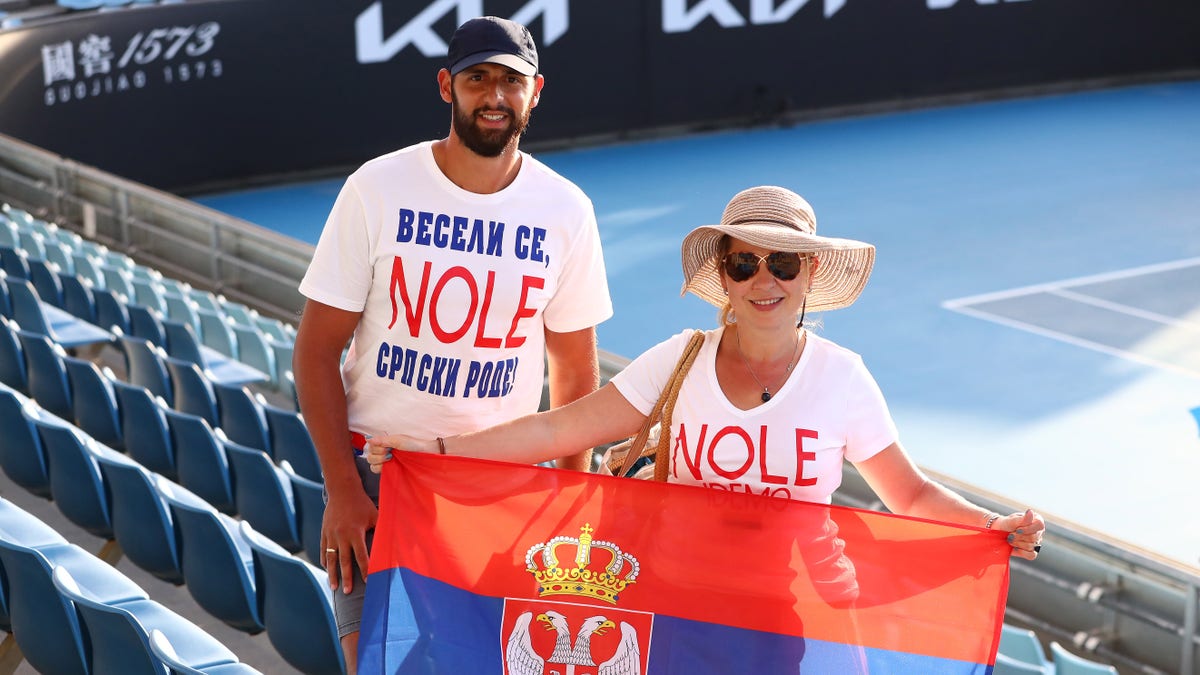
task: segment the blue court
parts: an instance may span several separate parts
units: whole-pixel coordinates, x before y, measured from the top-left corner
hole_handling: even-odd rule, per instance
[[[1196,567],[1200,556],[1200,528],[1193,527],[1200,457],[1200,180],[1200,82],[1182,82],[977,104],[540,154],[539,158],[583,187],[596,206],[617,315],[599,328],[601,348],[630,357],[683,328],[714,326],[715,310],[695,297],[680,298],[679,242],[693,226],[717,222],[727,200],[740,189],[758,184],[782,184],[805,196],[816,209],[819,233],[865,240],[878,246],[876,271],[855,306],[821,317],[820,333],[862,354],[888,399],[905,444],[921,465],[1039,508],[1053,518],[1065,519]],[[203,197],[201,202],[315,244],[341,179]]]

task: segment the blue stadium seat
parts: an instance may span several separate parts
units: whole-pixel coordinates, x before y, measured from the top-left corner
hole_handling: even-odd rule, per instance
[[[1048,667],[1049,662],[1041,642],[1033,631],[1004,623],[1002,627],[1001,637],[998,652],[1019,661],[1042,668]]]
[[[154,476],[138,463],[124,457],[104,455],[97,458],[111,497],[111,512],[114,535],[124,554],[133,564],[160,579],[176,585],[184,583],[176,531],[170,509],[159,492]]]
[[[14,390],[24,394],[28,394],[28,372],[24,352],[18,337],[19,325],[0,315],[0,383]]]
[[[26,280],[14,279],[10,277],[7,282],[13,309],[13,317],[22,328],[28,331],[47,335],[55,342],[66,348],[91,344],[112,342],[113,337],[111,333],[95,325],[80,320],[63,310],[42,303],[32,285]]]
[[[229,300],[223,296],[218,296],[218,301],[221,307],[221,312],[233,323],[251,326],[255,325],[255,322],[258,317],[258,312],[242,303]]]
[[[132,282],[132,276],[128,268],[121,266],[115,266],[106,260],[100,266],[100,271],[104,279],[104,287],[117,293],[128,299],[131,303],[135,297]]]
[[[54,236],[57,241],[65,246],[69,254],[81,248],[83,240],[81,235],[63,227],[59,227]]]
[[[36,420],[35,423],[47,456],[52,497],[60,512],[69,520],[90,533],[111,542],[115,540],[111,517],[110,501],[96,456],[102,454],[121,456],[114,451],[97,445],[76,428],[57,421]],[[119,556],[119,549],[106,543],[103,557],[107,558],[110,552]]]
[[[291,665],[304,673],[341,675],[346,669],[333,615],[331,592],[326,582],[326,576],[322,569],[293,556],[255,530],[244,520],[241,525],[243,535],[252,548],[259,594],[260,611],[270,640],[278,653]]]
[[[92,291],[96,309],[96,325],[115,333],[129,334],[131,329],[130,319],[125,298],[111,289],[93,286]]]
[[[225,446],[218,435],[203,418],[184,413],[167,410],[166,417],[175,451],[175,460],[179,483],[217,509],[231,515],[237,514],[231,470]]]
[[[30,260],[29,265],[30,274],[29,280],[37,292],[40,299],[56,307],[63,308],[63,286],[56,268],[45,261],[36,261]]]
[[[77,251],[87,255],[93,259],[98,267],[103,262],[108,253],[108,247],[98,242],[86,239],[81,239],[78,246]]]
[[[189,291],[189,296],[197,305],[199,309],[222,313],[223,311],[221,304],[216,295],[209,291],[194,288]]]
[[[300,534],[302,549],[311,563],[322,565],[321,530],[325,505],[323,484],[298,475],[288,461],[282,461],[278,464],[291,481],[298,530]]]
[[[237,357],[241,362],[267,374],[272,383],[277,382],[277,369],[275,359],[275,355],[270,342],[257,328],[238,324],[233,324],[231,328],[235,337],[237,348]]]
[[[174,480],[177,476],[175,461],[175,451],[169,432],[166,419],[167,406],[160,397],[155,397],[143,387],[115,380],[113,385],[116,392],[122,419],[122,432],[127,453],[146,468]]]
[[[53,528],[8,500],[0,497],[0,539],[30,548],[39,548],[66,545],[68,541]],[[0,630],[11,633],[12,629],[7,596],[8,580],[4,573],[3,566],[0,564]]]
[[[45,335],[19,330],[17,334],[26,360],[29,393],[43,409],[66,420],[73,419],[73,398],[64,362],[65,350]]]
[[[59,234],[45,241],[45,262],[56,266],[59,275],[74,275],[73,248],[61,238],[73,233],[60,229],[59,232],[65,234]]]
[[[99,325],[98,322],[95,298],[90,283],[82,277],[71,275],[60,275],[63,299],[62,308],[69,313],[82,320]]]
[[[276,319],[269,317],[265,317],[260,315],[255,318],[254,326],[263,336],[275,341],[287,343],[294,341],[294,335],[290,334],[286,325],[282,322]]]
[[[167,307],[162,285],[155,280],[135,274],[131,280],[131,284],[134,290],[134,294],[131,298],[133,303],[147,307],[162,315],[166,315]]]
[[[265,404],[261,406],[266,418],[267,422],[272,457],[277,464],[287,460],[298,475],[317,482],[324,482],[316,449],[302,416],[299,412]]]
[[[17,225],[3,215],[0,215],[0,247],[15,249],[19,247],[19,237]]]
[[[160,478],[158,482],[160,491],[170,506],[181,538],[182,564],[186,588],[199,605],[210,614],[230,626],[251,634],[262,632],[264,628],[259,612],[253,561],[249,545],[237,529],[237,521],[217,511],[198,497]]]
[[[233,479],[235,504],[240,518],[290,552],[300,551],[301,546],[291,482],[285,473],[274,464],[266,452],[233,443],[225,443],[225,449]]]
[[[0,246],[0,268],[7,274],[9,278],[22,279],[29,279],[29,267],[26,253],[23,249],[17,248]]]
[[[167,335],[167,353],[172,357],[199,364],[213,383],[240,384],[265,381],[269,378],[267,374],[228,357],[205,345],[200,344],[193,329],[189,325],[179,322],[168,320],[163,322]]]
[[[19,247],[25,254],[27,261],[45,261],[45,233],[36,230],[32,228],[22,228],[18,230]]]
[[[134,270],[137,266],[136,261],[126,253],[110,249],[106,249],[101,256],[102,264],[121,270],[132,276]]]
[[[180,280],[164,276],[157,281],[163,286],[165,294],[179,296],[186,298],[190,298],[191,285]]]
[[[0,538],[0,562],[8,579],[9,606],[14,636],[27,662],[38,672],[71,675],[90,675],[90,651],[83,635],[78,615],[73,605],[57,591],[51,576],[54,567],[65,566],[94,599],[103,602],[118,602],[147,597],[145,592],[116,569],[77,546],[71,544],[38,548],[31,548]]]
[[[163,398],[169,406],[173,405],[174,396],[169,374],[165,364],[166,355],[161,347],[142,337],[118,335],[117,342],[124,355],[128,382],[145,388],[154,396]]]
[[[34,495],[49,499],[51,495],[49,469],[41,439],[33,422],[42,413],[35,402],[6,387],[0,387],[0,438],[5,439],[0,444],[0,467],[12,481]]]
[[[1119,675],[1118,670],[1113,666],[1090,660],[1072,653],[1055,641],[1051,641],[1050,645],[1055,675]]]
[[[291,395],[293,399],[295,390],[292,364],[294,349],[294,342],[271,342],[270,345],[274,354],[274,359],[276,367],[276,374],[275,387],[280,391]]]
[[[237,359],[239,355],[238,344],[233,330],[223,314],[197,308],[197,313],[200,323],[200,343],[227,357]]]
[[[107,367],[102,371],[94,362],[66,355],[63,360],[69,379],[72,396],[75,425],[97,441],[119,451],[125,448],[117,398],[113,384],[115,377]]]
[[[229,439],[236,443],[265,451],[271,448],[266,418],[261,401],[244,386],[214,383],[213,388],[216,395],[220,420],[220,427]]]
[[[82,251],[77,251],[72,254],[72,260],[76,275],[91,282],[93,288],[105,288],[105,283],[104,276],[100,269],[100,262],[99,258]]]
[[[216,398],[212,384],[196,364],[167,356],[165,363],[171,379],[174,400],[173,409],[201,417],[214,426],[220,424]]]
[[[52,577],[57,590],[75,606],[85,628],[84,634],[91,651],[90,665],[93,673],[119,673],[123,675],[161,675],[164,666],[153,653],[150,643],[150,630],[161,630],[183,653],[183,661],[202,666],[237,662],[236,655],[216,639],[192,622],[154,600],[138,598],[115,602],[104,602],[93,599],[88,592],[80,587],[67,569],[61,566],[54,569]]]
[[[154,267],[135,263],[130,270],[133,279],[148,281],[158,284],[164,278],[162,273]]]
[[[197,335],[200,331],[200,321],[196,303],[181,293],[164,293],[164,299],[166,306],[165,318],[189,325]]]
[[[216,664],[202,667],[197,667],[187,662],[178,654],[170,640],[162,631],[153,628],[150,633],[150,643],[153,653],[167,668],[169,675],[262,675],[261,672],[246,664],[240,662]],[[134,0],[134,2],[143,2],[149,0]]]
[[[144,339],[159,347],[165,347],[167,339],[161,316],[154,309],[135,303],[127,303],[126,308],[130,321],[130,335]]]

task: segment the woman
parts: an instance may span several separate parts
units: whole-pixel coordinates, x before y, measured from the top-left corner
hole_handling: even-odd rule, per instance
[[[1037,557],[1045,527],[1042,517],[1030,510],[1002,516],[972,504],[924,475],[902,447],[882,394],[859,356],[803,328],[804,313],[849,307],[864,288],[874,261],[874,247],[864,242],[817,236],[815,215],[806,200],[783,187],[763,186],[743,190],[730,201],[719,224],[695,228],[683,241],[684,294],[689,291],[720,308],[720,327],[706,333],[703,346],[681,388],[672,415],[673,451],[668,481],[828,504],[840,483],[843,458],[852,462],[889,510],[899,514],[1008,531],[1014,555],[1031,560]],[[639,430],[669,378],[692,332],[687,330],[648,350],[597,392],[566,406],[469,434],[430,441],[395,435],[372,438],[367,453],[373,471],[379,472],[391,448],[536,463],[627,437]]]

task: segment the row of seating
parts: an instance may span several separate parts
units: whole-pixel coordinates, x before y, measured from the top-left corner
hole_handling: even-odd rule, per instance
[[[225,513],[241,515],[289,551],[304,550],[311,561],[319,561],[320,522],[323,512],[321,476],[315,450],[302,418],[296,412],[270,406],[252,396],[246,388],[210,384],[195,365],[169,360],[174,385],[161,384],[167,392],[193,388],[203,393],[174,396],[182,409],[171,409],[163,399],[136,382],[122,382],[90,361],[68,356],[46,337],[12,329],[12,324],[0,316],[0,381],[15,391],[0,396],[7,417],[0,422],[15,435],[4,452],[6,469],[22,487],[46,496],[51,476],[40,458],[49,432],[37,428],[46,414],[55,416],[50,426],[68,420],[89,440],[113,450],[122,450],[146,468],[178,481]],[[152,353],[152,346],[134,338],[121,338],[129,354]],[[56,438],[58,444],[70,444],[78,456],[80,439]],[[207,417],[191,412],[201,405],[185,401],[202,399]],[[22,379],[21,356],[12,351],[23,351],[28,370]],[[16,395],[32,395],[32,401],[18,401]],[[21,431],[32,423],[37,434]]]
[[[27,662],[39,672],[89,675],[93,673],[151,674],[176,673],[256,673],[223,644],[189,620],[150,598],[142,588],[103,560],[70,543],[43,522],[4,498],[0,498],[0,613],[0,623]],[[302,613],[311,615],[313,606],[299,606],[301,596],[327,594],[317,569],[286,554],[243,522],[233,532],[249,550],[249,562],[261,592],[255,596],[254,609],[274,644],[287,644],[285,659],[304,672],[344,672],[340,662],[319,662],[313,646],[322,644],[319,624],[302,625]],[[194,507],[183,494],[171,498],[181,514]],[[198,538],[190,546],[208,543]]]
[[[232,336],[235,329],[246,333],[245,345],[258,345],[246,352],[255,364],[247,363],[201,342],[190,323],[166,319],[154,309],[135,303],[128,303],[123,295],[104,290],[94,291],[77,277],[62,277],[44,263],[30,263],[30,271],[16,270],[10,264],[0,270],[0,312],[15,318],[30,330],[46,334],[66,347],[97,345],[111,342],[115,334],[129,334],[142,337],[164,347],[175,357],[196,363],[206,370],[212,379],[228,383],[269,382],[277,371],[275,349],[259,332],[239,327],[224,326]],[[280,355],[290,360],[291,345],[278,344]],[[0,258],[21,255],[12,249],[0,247]],[[27,273],[32,279],[20,276]]]
[[[6,204],[0,206],[0,245],[23,249],[30,260],[42,260],[54,263],[66,273],[86,276],[98,288],[112,287],[137,302],[145,302],[150,296],[141,295],[148,290],[152,293],[164,292],[191,298],[203,309],[225,315],[231,321],[248,325],[257,325],[272,336],[288,342],[295,336],[294,326],[262,316],[255,310],[241,303],[230,301],[223,296],[193,288],[189,284],[167,277],[157,270],[137,263],[129,256],[87,239],[70,230],[37,218],[24,211]],[[130,287],[131,282],[147,281],[162,286],[159,290],[145,285]],[[9,227],[3,227],[6,220]]]
[[[243,386],[214,383],[211,372],[168,354],[162,345],[126,333],[117,323],[108,344],[119,350],[125,362],[126,382],[89,360],[70,355],[51,335],[34,334],[0,317],[0,380],[21,392],[0,388],[0,431],[15,441],[0,450],[0,464],[13,481],[36,494],[53,499],[64,517],[108,542],[100,554],[127,558],[156,577],[185,586],[201,607],[227,624],[250,633],[264,630],[285,659],[305,672],[340,672],[343,668],[322,571],[288,553],[302,548],[309,559],[318,562],[322,502],[319,463],[299,413],[270,405]],[[277,584],[286,591],[270,594],[265,567],[280,567],[275,576],[300,576]],[[294,604],[274,613],[294,620],[273,626],[267,606],[272,596],[276,605]],[[10,277],[1,281],[18,286],[40,301],[29,278],[18,284]],[[30,276],[38,278],[39,261],[9,253],[29,266]],[[323,595],[323,611],[313,611],[311,588]],[[57,289],[53,275],[43,273],[45,288]],[[118,306],[125,304],[123,294],[112,294]],[[14,268],[23,275],[24,267],[8,264],[0,272]],[[213,559],[223,549],[224,565]],[[44,399],[55,412],[39,405]],[[76,284],[90,290],[92,282]],[[53,310],[42,302],[42,313]],[[199,558],[190,562],[189,549]]]
[[[1118,675],[1117,669],[1113,666],[1093,661],[1072,653],[1056,641],[1051,641],[1049,645],[1052,659],[1048,658],[1041,642],[1033,631],[1006,624],[1002,628],[1001,640],[993,675]]]
[[[111,563],[123,556],[156,577],[185,588],[205,611],[230,626],[252,634],[266,630],[274,646],[286,660],[306,672],[340,672],[340,654],[324,572],[257,531],[251,518],[236,520],[181,485],[151,471],[129,457],[103,445],[6,387],[0,387],[0,431],[10,442],[0,445],[0,464],[11,480],[34,494],[53,499],[60,512],[73,523],[107,542],[98,556]],[[233,467],[245,490],[239,493],[240,505],[261,489],[245,468]],[[265,570],[255,567],[255,546],[264,566],[277,567],[270,573],[280,579],[275,587],[286,589],[272,600]],[[265,603],[288,606],[274,615],[281,624],[273,629]],[[262,469],[275,470],[260,450],[251,452]],[[312,501],[321,509],[320,485],[313,483]],[[313,532],[319,541],[320,516],[318,512]],[[308,637],[293,641],[301,633]]]
[[[10,277],[28,279],[45,303],[110,331],[117,326],[123,333],[138,335],[165,346],[169,338],[165,320],[188,326],[201,350],[246,364],[265,375],[273,388],[289,386],[290,361],[295,334],[294,325],[261,315],[245,305],[166,277],[155,269],[140,265],[124,254],[111,251],[101,245],[83,239],[77,234],[7,206],[8,211],[0,210],[0,266]]]

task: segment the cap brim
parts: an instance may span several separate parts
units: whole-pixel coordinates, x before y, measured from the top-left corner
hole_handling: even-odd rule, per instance
[[[537,74],[537,68],[533,64],[518,56],[505,52],[490,51],[492,52],[481,52],[469,55],[461,59],[450,68],[451,75],[455,75],[467,68],[484,63],[493,63],[507,67],[525,76],[532,76]]]

